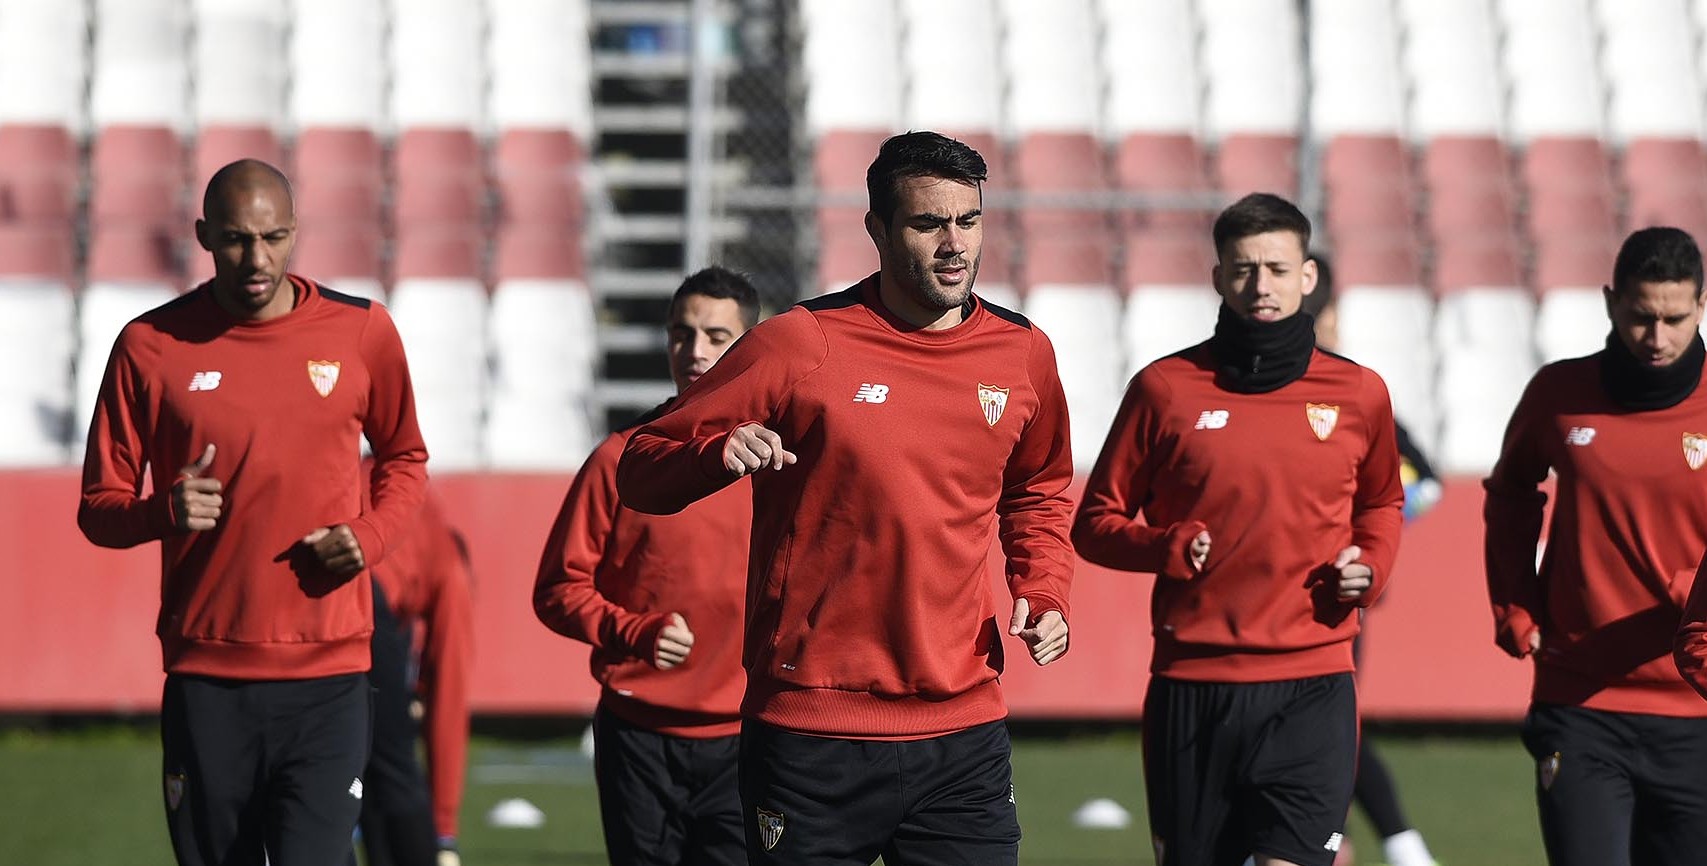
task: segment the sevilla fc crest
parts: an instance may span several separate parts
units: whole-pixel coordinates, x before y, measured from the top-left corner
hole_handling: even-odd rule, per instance
[[[993,427],[1000,419],[1005,409],[1010,390],[989,385],[978,384],[978,397],[987,423]]]
[[[187,778],[184,773],[167,773],[164,780],[164,791],[169,811],[176,811],[180,806],[185,790]]]
[[[1307,403],[1306,410],[1307,418],[1312,431],[1319,440],[1325,441],[1335,428],[1340,412],[1340,407],[1336,405],[1311,403]]]
[[[784,817],[781,813],[768,811],[762,808],[756,809],[758,828],[765,850],[772,850],[779,842],[784,830]]]
[[[1540,760],[1538,764],[1538,780],[1543,790],[1549,790],[1557,778],[1561,765],[1561,753],[1555,752]]]
[[[1682,445],[1685,458],[1688,465],[1692,470],[1699,470],[1707,460],[1707,435],[1696,433],[1685,433],[1682,438]]]
[[[307,369],[309,377],[314,388],[323,397],[328,397],[335,387],[339,377],[341,363],[337,361],[327,361],[321,360],[307,362]]]

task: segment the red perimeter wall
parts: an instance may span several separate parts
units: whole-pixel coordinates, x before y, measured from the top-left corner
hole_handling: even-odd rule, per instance
[[[124,551],[99,550],[85,541],[74,526],[79,474],[73,469],[0,472],[0,712],[137,712],[157,709],[161,677],[153,626],[158,604],[158,559],[155,545]],[[1407,529],[1394,582],[1368,622],[1360,693],[1366,716],[1379,719],[1448,720],[1508,720],[1520,717],[1527,696],[1528,668],[1493,647],[1481,565],[1480,487],[1475,480],[1454,480],[1438,508]],[[477,646],[472,695],[475,712],[492,714],[589,713],[597,695],[585,667],[585,649],[546,630],[533,616],[529,597],[540,548],[569,480],[561,475],[469,474],[441,476],[434,481],[455,522],[468,536],[474,558]],[[1040,670],[1011,637],[1004,685],[1015,716],[1132,719],[1140,712],[1149,658],[1148,591],[1152,578],[1080,564],[1072,596],[1072,649],[1062,661]]]

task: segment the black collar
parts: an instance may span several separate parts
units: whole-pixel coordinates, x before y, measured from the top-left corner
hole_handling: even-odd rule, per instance
[[[1601,382],[1611,400],[1623,408],[1634,411],[1646,411],[1668,408],[1681,402],[1695,391],[1701,377],[1707,350],[1700,335],[1696,335],[1683,355],[1667,367],[1655,368],[1642,363],[1633,355],[1615,333],[1608,333],[1605,350],[1600,353]]]
[[[1220,308],[1214,335],[1209,343],[1218,368],[1218,382],[1229,390],[1240,393],[1265,393],[1276,390],[1302,377],[1307,371],[1315,347],[1314,318],[1301,312],[1275,322],[1262,322],[1249,320],[1235,314],[1224,303]]]

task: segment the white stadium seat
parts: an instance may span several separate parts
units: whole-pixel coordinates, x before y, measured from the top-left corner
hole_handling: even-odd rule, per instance
[[[435,466],[451,469],[472,469],[482,461],[481,436],[489,363],[486,335],[487,299],[484,287],[478,281],[459,279],[411,278],[397,281],[392,290],[389,308],[401,336],[409,360],[422,431]]]
[[[493,393],[551,400],[587,399],[591,392],[597,359],[598,340],[595,302],[585,285],[573,280],[516,279],[500,282],[493,291],[488,325],[493,357]]]
[[[88,18],[83,0],[0,0],[0,124],[13,123],[55,125],[79,131],[85,125],[84,101],[89,51],[87,41]]]
[[[1411,89],[1408,124],[1412,136],[1423,139],[1439,136],[1496,136],[1503,130],[1503,89],[1492,11],[1487,0],[1400,0],[1398,7],[1406,37],[1403,63]]]
[[[77,298],[77,361],[75,366],[76,390],[70,431],[76,451],[80,451],[87,434],[87,428],[114,342],[125,325],[138,316],[177,297],[176,287],[153,283],[115,283],[96,282],[85,287]]]
[[[1313,85],[1310,94],[1311,130],[1324,139],[1337,135],[1397,135],[1403,128],[1404,87],[1400,76],[1399,43],[1391,3],[1371,3],[1364,0],[1313,0],[1309,22],[1311,30],[1309,61]]]
[[[193,70],[194,116],[198,124],[237,124],[280,128],[285,118],[285,87],[288,68],[286,10],[275,0],[193,0],[195,45]]]
[[[187,7],[181,0],[96,0],[92,21],[94,32],[90,94],[90,116],[96,127],[119,124],[169,127],[182,132],[189,126],[189,33]]]
[[[1181,133],[1195,136],[1200,132],[1203,88],[1198,55],[1198,29],[1190,0],[1097,0],[1103,31],[1103,50],[1099,53],[1106,85],[1102,110],[1108,135],[1115,139],[1131,133]]]
[[[296,127],[351,127],[372,130],[382,129],[386,116],[386,9],[383,0],[290,0],[292,23],[289,62],[291,80],[289,114]]]
[[[1613,139],[1621,142],[1640,137],[1700,137],[1703,131],[1702,90],[1696,71],[1696,36],[1685,1],[1675,0],[1595,0],[1602,38],[1601,58],[1610,97],[1607,121]]]
[[[1208,286],[1139,286],[1128,294],[1122,321],[1123,343],[1127,359],[1124,372],[1129,377],[1156,360],[1208,339],[1213,333],[1221,304],[1221,296]]]
[[[1055,0],[1049,3],[1036,3],[1031,0],[1002,0],[997,4],[1007,32],[1002,44],[1001,67],[1011,72],[1006,90],[1006,126],[1013,136],[1042,132],[1096,133],[1099,129],[1101,82],[1097,61],[1097,37],[1092,0]]]
[[[1198,7],[1203,27],[1203,62],[1207,77],[1205,113],[1206,133],[1213,138],[1242,133],[1295,135],[1303,113],[1304,81],[1298,4],[1290,0],[1201,0]]]
[[[1543,292],[1539,301],[1535,325],[1536,346],[1544,363],[1591,354],[1600,350],[1610,329],[1603,292],[1600,287],[1580,287],[1576,288],[1555,288]]]
[[[70,423],[86,423],[88,418],[72,419],[74,339],[76,332],[75,303],[71,291],[63,284],[5,277],[0,280],[0,366],[14,373],[0,378],[0,466],[57,465],[67,457],[65,442]]]
[[[581,465],[597,442],[586,409],[587,401],[549,403],[533,397],[495,394],[489,408],[486,431],[487,465],[495,469],[515,471],[574,471]]]
[[[902,86],[898,18],[893,2],[844,2],[840,0],[802,0],[799,13],[805,30],[802,57],[806,87],[806,122],[808,133],[814,136],[833,130],[897,130],[902,123]]]
[[[488,112],[493,125],[499,129],[523,127],[568,128],[583,142],[592,136],[592,94],[588,0],[488,0],[489,27],[487,55],[492,75]]]
[[[1496,0],[1505,36],[1504,69],[1511,84],[1510,124],[1512,136],[1522,141],[1549,136],[1600,136],[1603,127],[1602,102],[1603,85],[1596,62],[1596,33],[1587,0]]]
[[[903,112],[906,128],[943,130],[951,133],[988,132],[998,129],[1001,117],[1001,76],[992,74],[969,76],[955,76],[950,70],[999,70],[997,21],[986,0],[899,0],[902,57],[907,82]],[[940,86],[947,76],[954,76],[954,98],[944,98]],[[953,39],[942,38],[947,31],[955,34]]]
[[[390,117],[396,128],[441,127],[479,129],[484,118],[485,75],[482,6],[480,0],[391,0],[391,37],[388,54],[391,74]]]
[[[1117,409],[1122,392],[1124,360],[1120,334],[1121,298],[1110,286],[1097,286],[1040,284],[1031,287],[1026,296],[1025,315],[1051,337],[1071,418],[1072,442],[1075,464],[1081,472],[1092,466]]]

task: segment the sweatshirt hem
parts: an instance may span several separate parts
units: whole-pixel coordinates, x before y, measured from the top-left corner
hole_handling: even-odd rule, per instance
[[[1707,703],[1685,680],[1665,681],[1602,683],[1556,668],[1537,666],[1532,697],[1536,703],[1564,706],[1577,706],[1595,710],[1686,718],[1707,718]]]
[[[1344,640],[1305,649],[1265,651],[1157,640],[1151,669],[1152,673],[1179,680],[1236,683],[1281,681],[1355,671],[1350,637]]]
[[[626,696],[606,688],[600,694],[599,707],[631,725],[662,735],[687,739],[712,739],[737,735],[740,731],[740,717],[735,711],[717,712],[660,706]]]
[[[345,638],[307,642],[246,642],[173,638],[162,638],[165,671],[169,674],[208,676],[239,680],[299,680],[370,671],[371,630]]]
[[[913,740],[942,736],[1007,718],[1007,709],[999,681],[993,678],[952,696],[887,695],[833,688],[800,688],[782,683],[751,681],[742,709],[743,715],[792,733],[848,739],[889,740]]]

